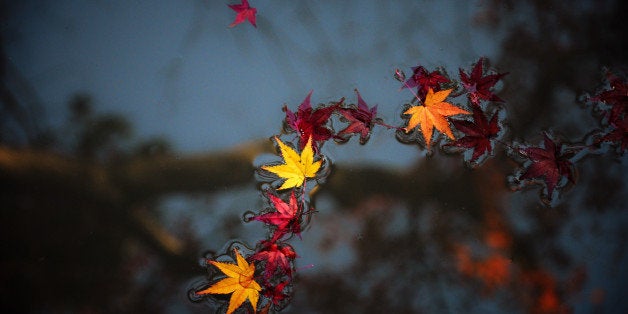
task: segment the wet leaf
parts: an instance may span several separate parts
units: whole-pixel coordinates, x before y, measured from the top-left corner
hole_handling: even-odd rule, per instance
[[[233,313],[239,307],[248,299],[255,311],[259,297],[259,291],[261,291],[261,286],[253,279],[254,275],[255,267],[253,263],[249,264],[239,252],[235,249],[237,264],[226,263],[214,261],[208,261],[213,265],[223,272],[227,277],[219,281],[208,288],[196,293],[199,295],[210,294],[227,294],[231,293],[227,314]]]
[[[473,149],[473,153],[469,161],[470,162],[476,162],[478,158],[486,153],[491,154],[493,147],[493,143],[492,141],[497,135],[500,130],[498,123],[498,112],[495,112],[489,122],[482,109],[478,106],[473,106],[473,121],[461,120],[451,120],[454,127],[465,134],[465,136],[453,142],[446,145],[447,146],[461,147],[469,149]]]
[[[625,115],[613,115],[611,120],[609,122],[610,130],[598,139],[598,142],[609,142],[616,146],[619,153],[622,154],[628,149],[628,123],[625,118]]]
[[[268,280],[276,274],[280,276],[286,275],[290,277],[292,276],[292,269],[290,264],[297,256],[291,246],[286,244],[280,244],[270,241],[262,241],[258,252],[251,256],[251,260],[253,260],[265,263],[264,278]]]
[[[573,152],[563,152],[562,143],[557,143],[549,137],[547,133],[544,133],[544,147],[533,147],[519,148],[519,153],[531,161],[524,172],[520,177],[521,180],[527,180],[531,179],[542,178],[547,188],[548,198],[551,199],[554,190],[562,177],[566,177],[570,182],[575,183],[574,164],[568,159],[573,157]]]
[[[252,219],[276,226],[276,229],[273,236],[275,240],[280,238],[285,234],[290,232],[298,234],[301,231],[299,215],[301,213],[294,191],[292,191],[288,204],[280,198],[272,194],[267,194],[272,204],[275,211],[263,214],[252,218]]]
[[[280,178],[285,180],[278,190],[280,190],[302,186],[307,178],[314,178],[321,166],[322,160],[314,161],[314,152],[312,148],[312,139],[310,138],[307,142],[300,155],[293,149],[285,144],[276,136],[275,140],[279,146],[281,155],[284,160],[284,164],[276,165],[266,165],[261,167],[262,169],[275,174]]]
[[[422,66],[412,67],[413,71],[413,74],[405,83],[402,89],[407,88],[412,88],[417,87],[417,95],[420,101],[424,101],[427,94],[430,89],[436,92],[441,91],[441,84],[450,82],[450,79],[443,75],[438,71],[429,72]]]
[[[330,106],[313,109],[310,102],[312,91],[310,92],[298,108],[297,113],[291,112],[287,107],[283,107],[286,113],[286,124],[290,131],[298,132],[300,138],[299,147],[303,148],[306,142],[311,138],[313,142],[314,149],[316,150],[319,144],[329,139],[333,136],[332,130],[327,127],[328,121],[332,114],[343,102],[344,98]]]
[[[349,125],[344,129],[338,132],[337,136],[342,140],[347,140],[351,134],[360,134],[360,143],[364,144],[368,139],[372,129],[376,121],[377,111],[377,104],[370,109],[362,98],[359,92],[355,90],[358,100],[358,105],[356,109],[355,107],[349,108],[343,108],[339,109],[340,114],[349,122]]]
[[[503,100],[493,93],[490,89],[502,78],[509,73],[500,73],[483,76],[483,65],[485,58],[480,58],[472,70],[471,74],[467,75],[462,69],[459,69],[460,79],[465,89],[467,90],[470,101],[475,105],[479,105],[480,100],[483,100],[499,102],[503,102]]]
[[[451,139],[455,139],[446,117],[461,114],[469,114],[469,112],[444,101],[452,90],[450,89],[441,91],[434,93],[431,87],[426,95],[424,104],[411,107],[403,113],[411,116],[407,125],[404,129],[406,134],[419,125],[428,149],[430,148],[431,140],[434,128],[445,134]]]

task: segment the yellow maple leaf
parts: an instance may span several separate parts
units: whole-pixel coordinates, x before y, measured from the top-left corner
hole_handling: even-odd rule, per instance
[[[403,113],[411,116],[407,127],[404,128],[405,132],[407,133],[419,125],[428,148],[430,145],[434,127],[441,132],[445,134],[451,139],[455,139],[446,117],[459,114],[469,114],[471,113],[444,101],[451,93],[452,89],[443,90],[435,93],[430,87],[427,94],[423,105],[413,106]]]
[[[249,264],[240,254],[236,249],[236,255],[237,265],[233,264],[213,261],[208,261],[213,265],[223,272],[227,277],[223,279],[206,289],[198,292],[199,295],[208,294],[227,294],[232,293],[229,303],[227,314],[231,314],[248,299],[255,311],[259,297],[259,291],[261,291],[261,286],[253,279],[255,268],[253,263]]]
[[[314,162],[314,153],[312,147],[312,139],[310,138],[302,151],[300,155],[294,150],[285,144],[277,137],[274,138],[279,146],[281,155],[284,160],[284,164],[278,165],[268,165],[260,167],[265,170],[273,173],[285,180],[278,190],[286,189],[301,186],[307,178],[314,178],[321,166],[322,162],[321,160]]]

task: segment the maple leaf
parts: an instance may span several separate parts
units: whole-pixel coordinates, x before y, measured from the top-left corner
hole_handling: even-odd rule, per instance
[[[617,115],[612,115],[613,120],[609,121],[609,125],[611,126],[611,130],[603,136],[597,140],[598,143],[603,142],[610,142],[614,144],[618,145],[618,149],[621,154],[628,148],[628,123],[625,118],[625,115],[621,116]]]
[[[289,295],[283,292],[286,287],[290,284],[290,280],[286,280],[278,283],[279,284],[274,285],[269,289],[265,289],[262,293],[271,300],[273,304],[278,305],[279,305],[281,301],[285,299]]]
[[[239,252],[235,249],[237,264],[226,263],[214,261],[208,261],[227,276],[208,288],[195,293],[199,295],[210,294],[231,294],[227,314],[231,314],[248,299],[254,310],[256,309],[261,287],[253,278],[255,269],[254,263],[249,264]]]
[[[444,101],[452,91],[452,89],[435,92],[430,88],[427,93],[423,105],[412,106],[403,113],[407,115],[411,115],[408,124],[404,129],[407,134],[411,130],[420,125],[421,130],[428,149],[429,149],[434,127],[441,132],[446,134],[451,139],[455,139],[446,117],[459,114],[469,114],[469,112]]]
[[[327,140],[332,137],[333,133],[326,125],[333,112],[343,103],[344,98],[341,99],[333,105],[330,106],[313,109],[310,101],[312,92],[311,90],[304,100],[300,105],[296,114],[291,111],[284,105],[284,110],[286,113],[286,124],[289,129],[298,133],[300,138],[299,147],[302,148],[308,139],[312,138],[313,142],[313,145]]]
[[[288,203],[285,202],[279,197],[269,193],[268,196],[276,211],[263,214],[252,218],[252,219],[269,224],[275,225],[277,229],[274,231],[273,239],[278,239],[285,234],[291,231],[296,234],[299,234],[301,229],[299,218],[300,211],[295,194],[293,189]]]
[[[472,103],[478,106],[480,99],[489,101],[502,102],[504,101],[496,95],[490,90],[502,77],[509,73],[500,73],[483,76],[483,65],[485,58],[480,58],[468,76],[461,68],[459,71],[461,81],[464,87],[468,92],[468,96]]]
[[[357,89],[355,90],[358,100],[358,104],[357,108],[343,108],[339,109],[340,114],[349,122],[348,126],[337,134],[338,138],[346,141],[351,134],[360,134],[360,143],[363,144],[368,140],[373,126],[376,122],[377,108],[377,104],[370,109],[363,99]]]
[[[265,280],[269,280],[274,275],[276,271],[280,271],[280,275],[286,275],[290,277],[292,276],[292,269],[290,263],[290,261],[294,260],[297,256],[292,247],[286,244],[279,245],[274,242],[273,241],[261,241],[261,248],[258,252],[251,256],[251,260],[262,262],[265,262],[265,267],[264,276]]]
[[[243,23],[246,19],[256,28],[256,17],[257,9],[249,6],[248,0],[241,0],[241,4],[227,5],[237,13],[235,20],[228,27],[233,27],[238,24]]]
[[[551,199],[553,192],[559,181],[564,175],[570,182],[575,183],[574,174],[574,164],[568,159],[573,157],[573,152],[563,153],[562,144],[555,142],[544,132],[544,148],[536,147],[518,148],[519,153],[532,161],[520,178],[524,180],[539,178],[543,177],[547,190],[548,199]]]
[[[628,83],[617,76],[609,72],[607,75],[607,80],[611,88],[600,92],[589,100],[602,102],[610,106],[610,109],[603,110],[610,124],[610,121],[617,121],[617,118],[623,115],[628,111]]]
[[[312,148],[312,138],[308,139],[307,143],[303,149],[300,155],[293,149],[285,144],[276,136],[275,140],[279,146],[281,155],[284,160],[284,164],[276,165],[266,165],[261,167],[262,169],[275,174],[286,181],[277,189],[280,190],[297,187],[301,186],[307,178],[314,178],[321,166],[322,160],[314,161],[314,152]]]
[[[473,153],[470,162],[474,162],[481,156],[486,153],[491,153],[493,146],[491,140],[496,137],[500,129],[498,122],[498,112],[494,113],[489,123],[482,109],[478,106],[473,106],[472,111],[474,122],[463,120],[451,120],[454,127],[465,134],[465,136],[453,142],[446,145],[447,146],[451,146],[469,148],[473,148]]]
[[[429,89],[437,92],[441,90],[440,84],[446,83],[450,82],[450,79],[442,75],[439,71],[435,71],[429,72],[422,66],[412,67],[413,71],[413,75],[406,81],[402,87],[402,89],[407,88],[412,88],[417,87],[417,95],[420,99],[418,100],[424,101]]]

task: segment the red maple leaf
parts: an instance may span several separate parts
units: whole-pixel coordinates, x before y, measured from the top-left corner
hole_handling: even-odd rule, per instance
[[[343,102],[344,98],[330,106],[313,109],[310,102],[312,91],[310,92],[298,108],[298,110],[296,114],[291,111],[284,105],[284,110],[286,113],[286,124],[289,129],[298,133],[300,138],[299,143],[300,149],[302,149],[311,136],[313,143],[313,147],[317,150],[319,144],[331,138],[333,134],[332,130],[327,127],[328,120],[332,114]]]
[[[619,152],[623,153],[628,147],[628,123],[625,118],[625,115],[613,115],[613,120],[609,121],[609,125],[611,126],[611,130],[602,137],[598,139],[597,143],[604,142],[610,142],[614,144],[618,145]]]
[[[421,98],[418,100],[424,101],[427,93],[430,88],[435,92],[442,90],[440,84],[446,83],[450,82],[450,79],[442,75],[439,71],[435,71],[429,72],[422,66],[412,67],[413,71],[413,74],[404,84],[402,88],[412,88],[417,87],[417,96]]]
[[[235,20],[228,27],[233,27],[238,24],[243,23],[246,19],[256,28],[256,16],[255,16],[257,12],[256,8],[249,6],[248,0],[241,0],[241,4],[227,5],[237,13]]]
[[[498,112],[495,112],[489,122],[482,109],[478,106],[472,106],[473,114],[473,121],[461,120],[450,120],[455,127],[457,129],[465,134],[465,136],[444,146],[450,146],[468,148],[474,148],[470,162],[474,162],[481,156],[486,153],[491,153],[493,148],[492,138],[493,140],[495,138],[500,130],[498,123]]]
[[[284,294],[284,290],[290,283],[289,279],[284,281],[282,281],[275,285],[273,285],[267,289],[262,290],[262,294],[270,299],[274,305],[279,305],[282,300],[286,299],[289,295],[285,293]]]
[[[561,177],[566,177],[570,182],[575,183],[574,172],[574,165],[569,159],[574,156],[574,152],[564,152],[562,148],[562,144],[555,142],[544,132],[544,148],[536,147],[518,148],[519,153],[528,158],[531,162],[524,173],[519,178],[525,180],[539,178],[543,178],[547,188],[547,195],[550,200],[553,192]]]
[[[628,111],[628,83],[619,77],[609,72],[607,75],[607,80],[611,88],[600,92],[589,100],[594,101],[600,101],[610,106],[610,108],[604,108],[606,119],[607,117],[610,124],[610,121],[614,121]]]
[[[350,123],[346,128],[338,132],[337,137],[342,141],[347,141],[351,134],[360,134],[360,143],[363,144],[368,140],[371,130],[375,123],[379,123],[376,118],[377,112],[377,104],[370,109],[362,98],[357,89],[355,90],[358,100],[358,107],[342,108],[339,109],[340,114]]]
[[[286,275],[290,277],[292,276],[292,268],[290,263],[297,257],[297,255],[289,244],[280,244],[270,241],[262,240],[259,246],[260,247],[259,251],[252,255],[249,259],[256,261],[265,262],[264,279],[267,281],[276,274],[277,270],[281,276]]]
[[[276,226],[272,239],[275,241],[290,232],[299,235],[301,230],[300,221],[300,215],[301,211],[298,205],[298,203],[293,189],[288,203],[285,202],[279,197],[269,193],[268,196],[273,206],[276,211],[263,214],[252,218],[252,219]]]
[[[467,91],[469,99],[474,105],[479,105],[480,98],[488,101],[503,102],[503,100],[489,90],[504,76],[509,73],[500,73],[483,76],[483,65],[485,58],[480,58],[472,70],[471,74],[467,75],[461,68],[459,72],[462,84]]]

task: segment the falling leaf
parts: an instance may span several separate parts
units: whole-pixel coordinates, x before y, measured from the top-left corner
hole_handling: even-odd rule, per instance
[[[459,114],[469,114],[469,112],[444,101],[452,90],[450,89],[441,91],[434,93],[430,87],[427,94],[423,105],[413,106],[403,113],[411,116],[407,125],[404,129],[407,134],[411,130],[420,125],[421,130],[428,149],[429,149],[434,127],[441,132],[446,134],[451,139],[455,139],[446,117]]]
[[[307,178],[314,178],[321,166],[322,160],[314,161],[314,153],[312,147],[312,138],[308,139],[307,143],[303,149],[300,155],[293,149],[285,144],[276,136],[275,140],[279,146],[281,155],[284,160],[284,164],[276,165],[266,165],[261,167],[262,169],[275,174],[286,181],[277,189],[280,190],[297,187],[301,186]]]
[[[483,65],[485,58],[480,58],[472,70],[471,74],[467,75],[461,68],[459,72],[462,84],[467,91],[469,98],[474,105],[479,105],[480,99],[498,102],[504,102],[500,98],[491,91],[491,88],[504,76],[509,73],[500,73],[483,76]]]
[[[525,180],[539,178],[543,178],[547,188],[548,198],[551,199],[553,191],[562,177],[566,177],[570,182],[575,183],[574,174],[574,164],[568,159],[573,156],[574,152],[563,152],[562,144],[556,143],[544,132],[544,147],[534,147],[520,148],[518,152],[527,158],[531,161],[524,173],[519,178]]]
[[[247,20],[256,28],[256,16],[255,16],[257,12],[256,8],[249,6],[248,0],[242,0],[241,4],[227,5],[237,13],[235,20],[228,27],[233,27]]]
[[[347,140],[351,134],[360,134],[360,143],[364,144],[368,140],[373,126],[376,121],[377,109],[377,104],[370,109],[357,90],[355,90],[358,100],[358,105],[356,109],[355,107],[349,108],[343,108],[339,109],[340,114],[349,122],[349,125],[344,129],[338,132],[337,137],[342,140]]]
[[[233,264],[213,261],[208,261],[213,265],[223,272],[227,277],[221,280],[204,290],[197,292],[198,295],[211,294],[227,294],[231,293],[227,314],[233,313],[239,307],[248,299],[255,311],[259,297],[259,291],[261,291],[261,286],[253,279],[254,275],[255,267],[253,263],[249,264],[240,254],[236,249],[235,251],[236,255],[237,265]]]
[[[427,93],[431,89],[436,92],[441,91],[441,84],[450,82],[450,79],[441,74],[439,71],[435,71],[429,72],[422,66],[413,67],[413,75],[406,81],[402,87],[402,89],[407,88],[412,88],[417,87],[417,95],[420,101],[424,101]]]
[[[478,106],[474,106],[472,107],[474,121],[458,120],[451,120],[454,127],[465,134],[465,136],[445,146],[449,146],[469,148],[473,148],[473,153],[471,158],[469,161],[473,163],[478,160],[479,157],[486,153],[491,153],[493,148],[493,143],[491,142],[497,135],[500,130],[498,123],[498,114],[496,111],[489,122],[482,109]]]
[[[344,100],[344,98],[330,106],[313,109],[310,102],[312,91],[311,91],[300,105],[296,114],[291,111],[286,107],[284,107],[286,114],[286,124],[289,129],[298,133],[300,138],[299,147],[303,148],[308,139],[312,138],[313,142],[312,145],[316,146],[320,143],[325,141],[331,138],[333,134],[332,130],[327,127],[328,120],[332,114],[340,105]]]
[[[301,212],[293,189],[288,203],[285,202],[279,197],[269,193],[268,196],[272,204],[275,211],[253,217],[252,219],[277,226],[273,236],[274,239],[278,239],[286,233],[291,232],[299,234],[301,230],[299,215]]]

